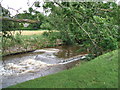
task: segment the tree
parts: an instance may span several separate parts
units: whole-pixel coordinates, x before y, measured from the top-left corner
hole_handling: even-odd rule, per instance
[[[40,27],[45,18],[45,16],[39,12],[34,10],[30,7],[29,10],[29,12],[26,12],[15,15],[15,18],[20,19],[26,19],[35,21],[39,21],[38,22],[30,24],[28,27],[28,28],[35,29],[40,29]],[[33,13],[34,13],[34,14],[33,15]]]
[[[50,23],[53,28],[59,30],[61,33],[61,39],[67,44],[77,43],[78,44],[84,44],[82,45],[91,52],[96,53],[94,54],[98,55],[102,54],[105,51],[113,50],[117,48],[118,48],[118,25],[116,17],[118,16],[118,11],[119,7],[113,2],[109,2],[105,3],[101,2],[64,2],[60,3],[56,2],[48,2],[44,4],[44,9],[46,9],[50,8],[51,12],[51,13],[49,16],[48,22]]]

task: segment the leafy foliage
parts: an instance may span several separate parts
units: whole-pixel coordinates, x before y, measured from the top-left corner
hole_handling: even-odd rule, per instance
[[[117,12],[119,8],[114,2],[109,2],[105,3],[101,2],[64,2],[60,3],[54,2],[47,2],[44,6],[45,9],[50,8],[51,8],[51,13],[49,16],[49,20],[48,20],[51,25],[51,27],[60,31],[62,36],[61,37],[66,44],[71,44],[75,43],[79,44],[83,44],[83,45],[88,51],[93,53],[97,55],[99,55],[106,51],[114,50],[114,49],[118,48],[118,28],[119,28],[116,17],[118,16],[118,12]],[[54,5],[57,4],[58,6]]]
[[[28,12],[17,14],[15,17],[19,19],[27,19],[36,20],[40,20],[40,21],[44,20],[44,16],[38,12],[36,11],[34,15],[31,13],[35,11],[31,8],[29,8],[29,14]],[[39,29],[42,22],[38,22],[40,23],[36,23],[32,24],[34,23],[30,24],[29,24],[28,28],[35,29]],[[22,27],[24,29],[23,25],[22,25],[21,29]],[[25,24],[23,23],[21,24]]]
[[[26,11],[23,13],[17,14],[15,17],[19,19],[25,19],[40,20],[40,23],[32,24],[30,24],[28,28],[32,28],[37,29],[42,28],[40,29],[55,30],[59,30],[59,35],[55,35],[51,36],[53,34],[49,34],[49,35],[50,38],[54,40],[57,38],[62,39],[65,45],[66,44],[76,44],[81,45],[89,52],[93,53],[97,56],[105,52],[113,50],[118,48],[118,42],[120,42],[120,37],[118,33],[119,27],[118,16],[119,18],[118,14],[120,11],[120,7],[116,4],[113,2],[109,2],[105,3],[101,2],[60,2],[62,3],[56,2],[44,2],[44,3],[43,7],[46,13],[52,12],[49,14],[51,15],[46,16],[35,10],[31,7],[29,8],[28,12]],[[21,23],[21,26],[16,23],[5,21],[7,22],[3,22],[3,29],[5,32],[6,35],[6,30],[11,30],[15,29],[19,27],[23,27]],[[9,15],[9,11],[3,9],[3,15],[6,15],[10,17]],[[35,2],[35,7],[39,8],[40,2]],[[7,26],[7,27],[5,26],[6,24]]]

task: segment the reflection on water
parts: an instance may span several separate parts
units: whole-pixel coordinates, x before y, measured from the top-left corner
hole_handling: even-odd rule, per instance
[[[59,58],[64,58],[64,59],[68,58],[79,55],[86,54],[85,52],[80,52],[80,46],[71,46],[63,45],[65,46],[60,46],[56,48],[60,49],[60,51],[54,55],[57,56]]]

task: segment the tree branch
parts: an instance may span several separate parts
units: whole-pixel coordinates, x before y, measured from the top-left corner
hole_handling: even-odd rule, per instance
[[[82,27],[81,26],[75,17],[72,16],[72,17],[79,26],[87,35],[90,39],[92,41],[93,45],[97,46],[93,40],[92,39],[88,32]]]

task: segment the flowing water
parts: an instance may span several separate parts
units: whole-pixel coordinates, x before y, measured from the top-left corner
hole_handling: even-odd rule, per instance
[[[36,50],[32,52],[24,54],[12,55],[4,57],[3,56],[3,61],[4,61],[1,68],[0,73],[2,76],[2,88],[8,87],[8,86],[12,85],[33,79],[50,74],[56,73],[63,70],[68,69],[74,66],[78,63],[80,63],[80,59],[86,58],[85,57],[86,53],[76,51],[80,49],[80,47],[76,46],[58,46],[60,47],[52,48],[48,48]]]

